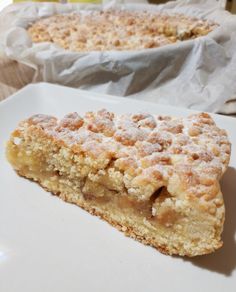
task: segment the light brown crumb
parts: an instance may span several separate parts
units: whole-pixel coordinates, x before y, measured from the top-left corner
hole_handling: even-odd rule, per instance
[[[56,15],[38,20],[33,25],[27,28],[33,42],[51,42],[67,50],[75,51],[116,50],[135,50],[155,48],[171,44],[175,42],[194,38],[205,35],[217,27],[217,25],[206,20],[201,20],[183,15],[179,14],[169,15],[161,14],[156,12],[117,10],[108,10],[104,11],[94,11],[89,14],[76,13]]]

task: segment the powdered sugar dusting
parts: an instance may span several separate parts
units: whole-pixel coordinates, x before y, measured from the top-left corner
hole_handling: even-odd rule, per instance
[[[214,29],[217,25],[206,20],[201,20],[178,14],[172,15],[162,14],[155,12],[118,10],[94,11],[80,11],[80,13],[75,13],[60,15],[55,15],[47,18],[41,19],[31,26],[28,30],[33,42],[52,42],[65,49],[73,51],[115,50],[130,50],[154,48],[170,44],[188,39],[192,39],[207,34]]]
[[[166,185],[171,178],[177,175],[181,184],[194,193],[204,195],[204,192],[216,194],[215,182],[225,172],[230,156],[230,145],[226,132],[218,128],[211,117],[205,113],[200,113],[184,118],[161,117],[145,113],[117,115],[104,109],[97,112],[87,112],[83,118],[76,113],[68,114],[61,120],[45,115],[35,115],[20,124],[18,130],[20,131],[37,129],[57,144],[69,146],[74,154],[81,154],[94,160],[106,160],[104,167],[111,163],[117,169],[126,175],[130,184],[130,188],[137,192],[136,188],[143,184],[149,184],[155,186]]]

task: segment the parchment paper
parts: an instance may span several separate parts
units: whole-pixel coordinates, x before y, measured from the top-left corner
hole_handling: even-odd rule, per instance
[[[222,1],[213,1],[179,0],[162,5],[106,3],[106,5],[70,4],[65,5],[52,3],[22,3],[10,6],[0,14],[0,51],[11,58],[28,65],[36,70],[34,81],[46,81],[98,92],[139,99],[212,112],[223,111],[225,102],[232,99],[236,94],[236,17],[225,11],[222,6]],[[49,16],[56,13],[67,13],[72,11],[102,9],[107,9],[111,7],[135,10],[142,9],[156,11],[162,11],[166,13],[183,13],[191,16],[202,17],[212,20],[220,24],[216,30],[204,37],[158,48],[135,51],[113,51],[81,53],[67,51],[49,43],[32,44],[26,30],[28,26],[39,18]],[[231,113],[228,106],[227,113]]]

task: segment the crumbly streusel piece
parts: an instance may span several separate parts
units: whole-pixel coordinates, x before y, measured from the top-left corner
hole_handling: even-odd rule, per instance
[[[175,42],[194,38],[205,35],[212,31],[217,25],[208,21],[189,17],[180,14],[174,15],[168,15],[151,12],[116,10],[109,10],[107,11],[94,11],[89,14],[77,13],[59,15],[55,15],[47,18],[41,19],[33,24],[28,30],[33,42],[42,42],[46,41],[54,43],[65,49],[76,51],[113,50],[132,50],[158,47],[170,44]]]
[[[211,117],[205,113],[194,114],[186,118],[174,118],[167,116],[157,116],[145,113],[117,115],[106,110],[101,110],[97,112],[87,112],[83,118],[76,113],[69,114],[60,120],[54,117],[43,115],[35,115],[20,123],[17,129],[13,132],[7,145],[7,158],[17,172],[21,175],[38,182],[46,189],[66,201],[74,203],[94,214],[103,218],[128,235],[157,248],[164,253],[192,256],[210,253],[219,248],[222,244],[220,236],[222,231],[225,211],[219,180],[227,168],[230,156],[230,144],[225,131],[218,128]]]

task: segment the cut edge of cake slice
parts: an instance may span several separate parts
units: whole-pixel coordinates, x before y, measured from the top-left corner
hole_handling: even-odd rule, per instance
[[[12,134],[6,148],[7,158],[19,175],[37,182],[43,187],[67,202],[74,203],[88,211],[104,219],[129,236],[154,247],[167,254],[194,256],[210,253],[222,246],[221,235],[223,228],[225,212],[223,198],[220,188],[219,180],[227,168],[230,156],[230,144],[225,131],[218,128],[211,117],[205,113],[200,113],[184,118],[174,118],[167,116],[157,116],[145,113],[117,115],[106,110],[86,113],[83,118],[76,113],[69,114],[60,120],[54,117],[43,115],[35,115],[21,122]]]

